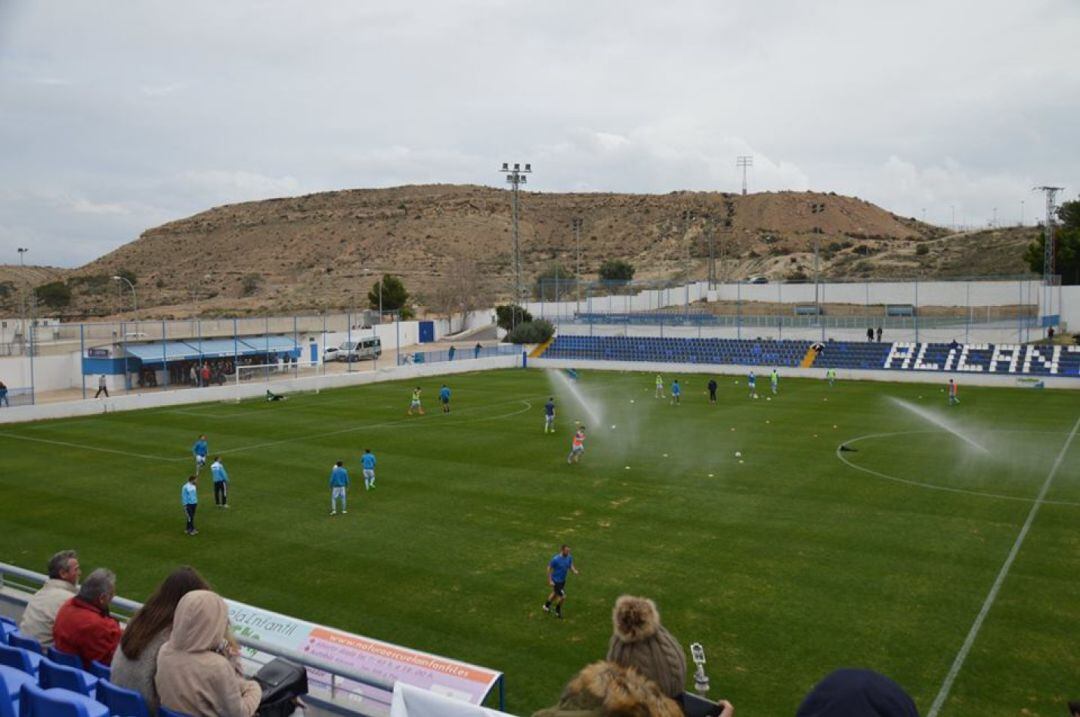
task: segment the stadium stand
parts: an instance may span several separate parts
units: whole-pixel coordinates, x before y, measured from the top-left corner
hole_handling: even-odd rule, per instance
[[[1020,344],[973,344],[846,342],[827,341],[812,362],[811,367],[862,370],[905,370],[1046,376],[1080,377],[1080,346]],[[543,354],[543,358],[786,367],[798,367],[811,347],[810,341],[790,341],[705,338],[678,338],[611,336],[559,335]]]
[[[543,355],[546,358],[588,359],[620,361],[641,361],[704,364],[763,365],[797,367],[811,345],[809,341],[788,341],[644,337],[559,335]]]

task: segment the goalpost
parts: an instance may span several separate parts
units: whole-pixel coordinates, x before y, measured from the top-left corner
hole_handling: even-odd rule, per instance
[[[232,400],[238,403],[246,392],[241,389],[246,386],[261,386],[267,399],[270,395],[285,396],[302,392],[320,393],[321,382],[317,380],[301,380],[317,378],[322,375],[322,366],[316,362],[283,361],[274,363],[239,365],[235,368],[232,382],[236,390]],[[249,398],[261,398],[252,394]]]

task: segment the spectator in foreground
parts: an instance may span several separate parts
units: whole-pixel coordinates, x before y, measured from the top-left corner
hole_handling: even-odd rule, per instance
[[[177,605],[183,596],[195,590],[209,590],[210,586],[193,567],[181,567],[170,574],[131,619],[125,630],[113,657],[111,681],[118,686],[139,692],[147,703],[152,715],[156,715],[160,702],[154,681],[157,669],[157,656],[161,648],[169,637]]]
[[[682,717],[682,710],[677,702],[663,694],[659,687],[635,670],[609,662],[600,661],[587,666],[567,683],[557,705],[534,713],[533,717],[606,717],[610,715],[632,715],[636,717]],[[728,704],[722,713],[723,717],[732,717],[733,710]]]
[[[853,715],[864,717],[918,717],[918,711],[911,697],[896,683],[883,675],[869,670],[844,668],[834,671],[817,684],[806,697],[796,713],[796,717],[847,717]]]
[[[158,653],[155,683],[162,706],[196,717],[252,717],[260,705],[262,690],[256,682],[244,678],[233,658],[233,649],[228,638],[227,606],[221,597],[209,590],[195,590],[184,595],[179,601],[174,616],[171,635]]]
[[[62,605],[72,598],[77,592],[80,569],[77,553],[73,550],[64,550],[53,555],[47,566],[48,579],[44,584],[30,599],[23,613],[19,626],[20,632],[47,647],[53,645],[53,629],[56,616]]]
[[[662,626],[656,604],[649,599],[627,595],[617,598],[612,615],[614,631],[610,641],[606,659],[621,666],[634,668],[644,676],[656,683],[666,696],[674,698],[685,691],[686,675],[687,670],[684,650],[677,640]]]
[[[89,669],[91,662],[95,660],[109,665],[121,635],[121,629],[117,620],[110,616],[109,606],[116,593],[114,572],[103,568],[98,568],[91,572],[81,586],[77,595],[66,602],[58,611],[53,629],[54,645],[57,650],[77,655],[82,659],[84,668]]]

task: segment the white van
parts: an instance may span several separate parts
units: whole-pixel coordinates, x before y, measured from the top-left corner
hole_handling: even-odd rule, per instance
[[[324,361],[342,361],[353,362],[361,360],[378,358],[382,354],[381,341],[378,337],[368,337],[361,339],[342,343],[339,347],[326,349],[324,356]]]

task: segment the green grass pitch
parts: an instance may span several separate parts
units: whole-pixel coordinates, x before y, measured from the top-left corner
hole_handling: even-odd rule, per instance
[[[507,710],[522,715],[554,702],[568,677],[606,652],[612,603],[623,592],[653,597],[668,628],[684,643],[704,644],[715,697],[731,698],[742,715],[791,715],[812,683],[837,666],[864,666],[882,671],[906,686],[925,715],[1080,414],[1075,392],[964,387],[960,406],[948,409],[942,386],[783,380],[779,397],[747,398],[744,380],[720,376],[720,403],[711,407],[704,396],[705,376],[685,376],[682,406],[653,398],[653,374],[584,371],[576,385],[601,407],[604,422],[589,426],[587,453],[576,467],[565,464],[574,419],[590,420],[565,397],[559,397],[558,434],[543,435],[542,405],[553,389],[544,371],[509,370],[447,377],[454,393],[454,413],[441,416],[434,398],[442,378],[424,379],[426,416],[405,418],[411,385],[400,381],[291,397],[287,402],[214,403],[0,427],[2,531],[0,559],[40,571],[56,549],[77,547],[86,571],[102,564],[117,571],[120,594],[141,600],[173,566],[192,563],[231,598],[332,626],[496,668],[507,673]],[[1065,699],[1080,697],[1075,625],[1080,624],[1080,439],[1068,450],[941,714],[1061,714]],[[231,478],[231,511],[214,510],[208,475],[200,483],[199,537],[185,537],[178,492],[191,466],[189,446],[205,431],[212,453],[223,453]],[[543,613],[546,563],[562,542],[571,544],[581,576],[570,576],[564,621]],[[889,401],[891,395],[944,414],[990,450],[983,456]],[[328,468],[340,457],[353,477],[348,516],[329,517]],[[379,457],[377,490],[364,493],[358,459],[366,446]],[[844,441],[857,451],[837,453]]]

